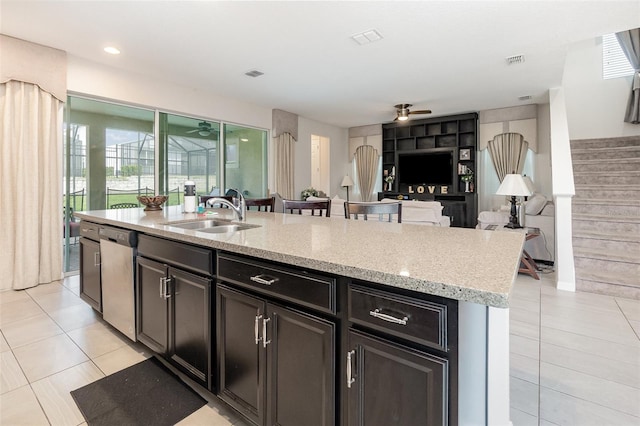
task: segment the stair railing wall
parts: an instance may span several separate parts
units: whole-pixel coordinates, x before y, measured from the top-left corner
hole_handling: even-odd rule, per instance
[[[556,254],[557,288],[562,290],[575,291],[576,287],[575,268],[574,264],[572,226],[572,198],[575,194],[575,190],[566,107],[563,88],[553,88],[549,90],[550,110],[551,155],[552,177],[552,189],[555,207]]]

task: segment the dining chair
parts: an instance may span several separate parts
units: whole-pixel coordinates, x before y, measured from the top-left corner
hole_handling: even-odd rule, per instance
[[[345,201],[344,205],[345,213],[345,218],[350,219],[358,219],[358,215],[362,215],[364,220],[368,220],[368,215],[378,215],[378,221],[384,221],[385,215],[389,215],[386,221],[393,222],[393,215],[397,215],[397,222],[402,223],[402,201],[392,202],[373,202],[351,203]]]
[[[318,211],[318,216],[322,216],[322,212],[324,209],[326,217],[330,217],[331,209],[331,201],[332,200],[328,199],[323,201],[313,201],[291,200],[283,200],[283,207],[284,213],[288,213],[295,214],[296,210],[298,214],[302,214],[302,210],[310,210],[312,216],[315,216],[315,212]]]
[[[273,212],[275,205],[275,197],[270,197],[268,198],[246,198],[245,203],[248,210],[250,210],[250,207],[256,207],[258,211]]]

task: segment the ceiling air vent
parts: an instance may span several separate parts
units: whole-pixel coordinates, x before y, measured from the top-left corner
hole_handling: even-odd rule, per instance
[[[250,77],[258,77],[264,74],[264,73],[257,70],[252,70],[247,72],[244,74]]]
[[[523,101],[529,100],[533,98],[532,97],[531,95],[526,95],[518,97],[518,100]]]
[[[508,65],[512,65],[522,63],[525,61],[524,55],[516,55],[512,56],[505,58]]]
[[[381,40],[383,38],[381,34],[375,29],[370,30],[355,34],[350,37],[357,43],[361,45],[367,44],[373,42]]]

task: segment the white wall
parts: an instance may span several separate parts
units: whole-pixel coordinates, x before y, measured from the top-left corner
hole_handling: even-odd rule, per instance
[[[228,98],[224,98],[211,93],[154,79],[152,73],[146,74],[133,74],[75,57],[69,55],[68,60],[67,87],[68,91],[107,99],[156,108],[166,111],[197,117],[201,117],[270,130],[272,123],[272,109],[251,104]]]
[[[303,117],[299,117],[298,126],[298,139],[295,146],[295,163],[294,186],[294,193],[298,199],[301,191],[311,186],[311,135],[316,135],[329,138],[330,142],[330,186],[328,195],[332,197],[337,194],[342,198],[346,198],[346,192],[340,185],[345,174],[349,173],[348,152],[348,129],[340,128]]]
[[[640,135],[640,125],[634,125],[623,121],[627,102],[631,87],[632,76],[606,80],[602,80],[602,51],[601,38],[585,41],[572,45],[568,53],[565,64],[563,82],[569,129],[570,139],[586,139]]]

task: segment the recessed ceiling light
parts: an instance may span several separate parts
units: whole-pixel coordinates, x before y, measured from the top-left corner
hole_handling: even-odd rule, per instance
[[[108,53],[113,55],[117,55],[120,54],[120,50],[115,47],[111,46],[108,46],[103,49],[106,53]]]

